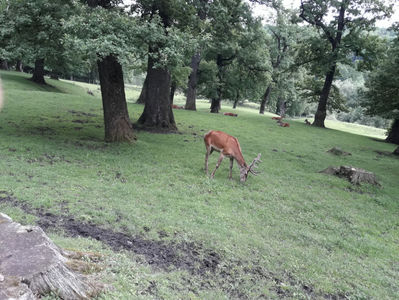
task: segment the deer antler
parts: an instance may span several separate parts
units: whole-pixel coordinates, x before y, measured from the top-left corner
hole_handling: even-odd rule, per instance
[[[255,172],[253,169],[253,168],[257,168],[258,167],[257,163],[263,162],[260,160],[261,154],[260,152],[257,156],[249,166],[248,168],[248,172],[250,172],[254,175],[256,176],[259,172]]]

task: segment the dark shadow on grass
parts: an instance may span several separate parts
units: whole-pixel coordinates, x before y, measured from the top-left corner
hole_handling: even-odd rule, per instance
[[[41,91],[59,93],[65,93],[65,92],[58,88],[48,84],[39,84],[32,81],[30,77],[25,77],[26,73],[20,74],[15,74],[6,72],[2,72],[1,75],[2,80],[3,78],[3,83],[9,81],[13,82],[13,84],[17,83],[16,88],[17,89],[24,91]],[[5,84],[4,89],[6,90],[9,88]]]

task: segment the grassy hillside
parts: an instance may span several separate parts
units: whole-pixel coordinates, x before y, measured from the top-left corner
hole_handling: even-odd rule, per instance
[[[86,89],[97,90],[61,81],[47,80],[51,87],[39,87],[26,80],[26,75],[10,72],[1,72],[5,94],[5,105],[0,115],[0,210],[22,224],[40,224],[60,247],[103,253],[103,280],[115,288],[99,297],[103,299],[248,299],[266,298],[312,299],[394,299],[398,296],[399,268],[399,159],[385,154],[394,151],[394,146],[369,137],[331,129],[317,129],[292,120],[289,128],[278,127],[268,114],[262,116],[248,108],[237,109],[238,119],[208,112],[208,103],[198,102],[198,112],[174,110],[180,133],[164,135],[139,131],[136,144],[107,144],[103,142],[102,106],[98,91],[93,97],[87,94]],[[203,172],[205,151],[202,135],[211,129],[223,130],[239,138],[244,156],[249,162],[261,151],[263,163],[258,167],[262,173],[243,184],[239,182],[238,167],[234,167],[233,180],[228,180],[228,159],[224,161],[212,181]],[[317,173],[327,166],[352,165],[374,172],[382,186],[353,186],[344,179]],[[135,122],[144,108],[132,102],[139,92],[134,88],[128,91],[130,117]],[[337,157],[325,152],[336,145],[353,156]],[[214,167],[218,157],[217,152],[210,157],[210,168]]]

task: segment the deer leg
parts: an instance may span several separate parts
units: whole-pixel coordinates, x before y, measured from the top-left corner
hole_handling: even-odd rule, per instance
[[[208,176],[208,163],[209,155],[212,154],[213,150],[212,147],[210,147],[206,149],[205,164],[205,171]]]
[[[217,163],[216,166],[215,170],[212,172],[211,177],[212,178],[213,178],[216,171],[220,165],[224,157],[225,156],[221,153]]]
[[[229,179],[232,179],[232,173],[234,158],[232,157],[230,157],[230,166]]]

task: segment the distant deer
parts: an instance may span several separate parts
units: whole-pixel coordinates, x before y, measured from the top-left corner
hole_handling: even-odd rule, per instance
[[[306,125],[311,125],[311,123],[307,120],[309,119],[305,119],[305,121],[304,121]]]
[[[215,131],[211,130],[204,136],[204,140],[206,148],[205,167],[205,171],[208,175],[208,159],[210,154],[215,150],[221,153],[216,166],[215,170],[211,173],[211,178],[213,178],[216,171],[220,165],[225,156],[230,157],[230,167],[229,178],[232,179],[232,172],[234,158],[236,160],[239,166],[240,170],[240,181],[245,182],[249,173],[251,173],[254,175],[258,175],[253,169],[257,167],[256,164],[262,160],[260,160],[261,154],[259,153],[258,155],[248,167],[241,152],[240,145],[238,139],[224,132],[220,131]]]
[[[239,115],[234,113],[229,112],[225,112],[227,113],[223,113],[225,114],[223,115],[236,117]]]
[[[283,116],[278,116],[280,117],[272,117],[272,120],[282,120],[283,118]]]
[[[175,105],[173,103],[172,108],[175,109],[184,109],[184,106],[181,106]]]
[[[280,125],[278,126],[285,127],[290,127],[290,124],[285,122],[283,122],[280,120],[279,120],[276,122]]]

